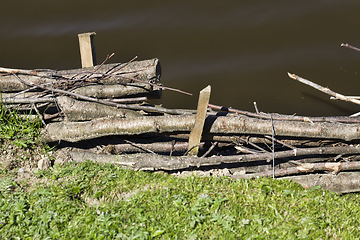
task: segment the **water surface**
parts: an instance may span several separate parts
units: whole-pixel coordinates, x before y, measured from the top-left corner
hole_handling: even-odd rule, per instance
[[[360,1],[333,0],[295,1],[214,1],[210,0],[186,1],[46,1],[32,1],[16,0],[3,2],[0,17],[0,24],[2,31],[0,41],[0,66],[29,69],[38,68],[67,69],[80,67],[77,33],[94,31],[98,34],[95,38],[97,58],[100,63],[110,52],[116,55],[109,62],[126,62],[136,56],[141,60],[156,57],[160,59],[163,72],[162,81],[164,85],[178,88],[195,94],[191,97],[166,90],[160,102],[167,108],[196,108],[198,91],[210,84],[212,87],[211,103],[247,110],[254,111],[253,102],[256,101],[260,111],[314,116],[329,115],[347,115],[360,111],[360,107],[349,103],[329,100],[329,96],[294,81],[287,76],[287,72],[294,73],[346,95],[360,95],[358,72],[360,68],[360,52],[340,47],[341,43],[345,42],[360,47],[359,17]]]

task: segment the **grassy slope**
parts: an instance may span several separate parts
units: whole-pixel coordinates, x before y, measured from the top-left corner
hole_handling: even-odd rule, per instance
[[[44,183],[25,191],[6,177],[0,180],[0,236],[5,238],[17,236],[24,238],[79,239],[150,239],[154,238],[167,239],[235,239],[240,237],[247,239],[292,239],[313,238],[320,239],[335,238],[354,239],[360,235],[360,229],[358,217],[360,212],[359,196],[355,194],[341,196],[318,189],[303,190],[298,184],[287,181],[267,179],[245,180],[236,181],[225,178],[207,178],[189,177],[184,179],[166,175],[131,171],[108,165],[102,166],[89,162],[78,164],[70,164],[47,171],[38,173],[38,177],[45,179]]]
[[[24,239],[180,239],[326,239],[357,239],[360,234],[359,214],[360,209],[359,194],[351,194],[342,196],[316,188],[305,190],[299,185],[288,181],[268,179],[242,180],[237,181],[226,178],[200,178],[196,177],[178,178],[167,175],[132,171],[109,165],[100,166],[91,162],[85,162],[77,165],[71,163],[64,166],[56,166],[50,170],[36,172],[38,184],[14,181],[15,175],[9,170],[0,167],[0,238],[5,239],[17,238]],[[17,122],[16,128],[8,118],[0,115],[0,128],[1,138],[6,138],[25,147],[33,147],[37,137],[37,126],[28,122]],[[28,133],[22,130],[27,129]]]

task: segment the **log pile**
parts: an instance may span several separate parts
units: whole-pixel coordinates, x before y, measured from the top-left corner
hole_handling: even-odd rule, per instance
[[[110,163],[138,170],[143,170],[175,172],[186,170],[203,170],[227,168],[232,178],[285,177],[297,181],[307,188],[316,185],[341,193],[359,191],[360,149],[360,118],[343,116],[331,117],[308,117],[243,111],[210,104],[200,97],[198,110],[170,109],[152,105],[146,101],[151,98],[160,98],[162,90],[167,89],[185,93],[179,90],[163,87],[160,80],[161,72],[159,59],[153,59],[142,61],[132,61],[122,64],[103,64],[93,67],[64,71],[42,70],[24,70],[1,68],[0,86],[2,94],[2,103],[5,109],[16,109],[28,117],[38,118],[43,122],[42,139],[50,144],[56,144],[59,150],[56,163],[90,160],[103,163]],[[200,139],[189,145],[189,137],[200,133]],[[290,78],[298,80],[302,78],[289,73]],[[200,130],[195,131],[193,126],[200,126]],[[205,90],[210,97],[210,87]],[[343,98],[339,95],[332,94],[336,98]]]

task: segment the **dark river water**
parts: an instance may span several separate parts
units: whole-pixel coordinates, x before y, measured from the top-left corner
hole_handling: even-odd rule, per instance
[[[313,116],[330,115],[348,115],[360,111],[360,106],[349,103],[330,100],[328,96],[289,78],[287,72],[294,73],[345,95],[360,95],[359,82],[360,52],[339,46],[343,42],[360,48],[360,1],[337,0],[287,1],[276,0],[228,1],[199,0],[191,1],[105,1],[33,1],[15,0],[2,2],[0,18],[0,66],[4,67],[30,69],[40,68],[61,69],[80,68],[80,61],[77,34],[89,31],[96,31],[95,43],[98,62],[102,62],[108,54],[115,53],[109,62],[127,62],[135,56],[140,60],[159,57],[162,67],[162,81],[164,85],[193,93],[192,97],[169,91],[165,91],[160,102],[167,108],[196,108],[198,92],[208,85],[212,86],[211,103],[246,110],[254,111],[253,102],[256,101],[260,111]]]

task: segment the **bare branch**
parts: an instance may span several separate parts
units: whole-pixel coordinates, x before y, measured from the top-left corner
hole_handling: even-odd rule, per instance
[[[356,104],[360,104],[360,100],[355,99],[353,98],[349,98],[341,94],[337,93],[333,91],[328,88],[323,87],[306,79],[300,77],[294,74],[288,73],[289,77],[300,82],[312,87],[318,90],[336,98],[340,100],[351,102]]]

